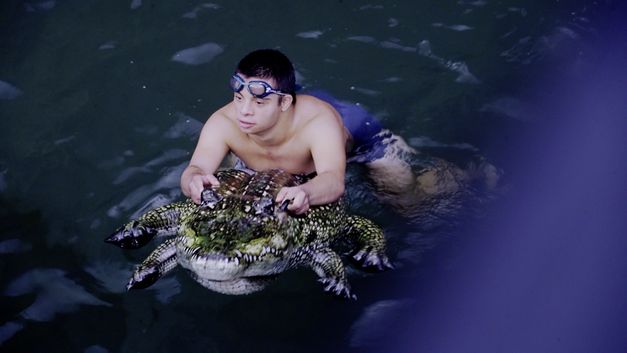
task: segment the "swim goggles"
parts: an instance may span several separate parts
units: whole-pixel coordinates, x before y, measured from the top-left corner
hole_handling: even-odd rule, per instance
[[[258,98],[264,98],[270,94],[286,95],[286,94],[278,90],[273,89],[272,86],[265,82],[256,80],[246,83],[244,79],[235,73],[230,80],[230,86],[233,92],[237,93],[241,91],[246,85],[249,92],[253,97]]]

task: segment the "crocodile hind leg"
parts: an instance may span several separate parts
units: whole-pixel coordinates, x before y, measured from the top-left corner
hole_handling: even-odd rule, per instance
[[[352,299],[356,299],[355,295],[351,293],[349,284],[347,280],[344,266],[339,255],[329,248],[314,249],[308,248],[300,253],[294,258],[298,259],[293,263],[300,265],[311,267],[319,277],[319,281],[325,286],[323,290],[345,298]]]
[[[127,285],[127,290],[134,289],[142,289],[150,286],[177,266],[176,249],[176,238],[170,238],[160,245],[137,267]]]
[[[357,216],[348,217],[349,229],[347,236],[356,243],[358,249],[353,253],[352,258],[366,268],[374,268],[378,270],[383,270],[387,268],[392,269],[393,267],[386,254],[386,241],[382,229],[372,221],[363,217]]]
[[[131,221],[125,225],[119,228],[111,235],[105,239],[105,242],[113,244],[123,248],[134,249],[139,248],[146,244],[156,236],[171,236],[176,234],[180,225],[180,220],[183,215],[188,213],[196,207],[191,201],[186,201],[166,205],[155,209],[144,214],[136,220]]]

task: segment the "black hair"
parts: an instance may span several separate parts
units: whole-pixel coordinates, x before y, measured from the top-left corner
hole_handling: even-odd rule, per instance
[[[279,51],[272,49],[260,49],[249,53],[238,63],[236,71],[248,77],[271,78],[275,80],[276,85],[275,89],[284,93],[291,95],[295,104],[296,96],[295,89],[296,89],[294,68],[289,58]]]

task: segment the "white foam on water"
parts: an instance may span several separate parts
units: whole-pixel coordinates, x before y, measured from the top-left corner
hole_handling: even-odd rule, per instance
[[[418,50],[414,47],[406,46],[404,46],[395,42],[389,41],[382,41],[380,44],[381,47],[388,49],[393,49],[400,50],[406,52],[415,52]]]
[[[105,43],[101,45],[100,45],[98,49],[101,50],[108,50],[116,48],[117,42],[115,41],[109,41]]]
[[[381,94],[381,92],[380,91],[364,88],[354,86],[350,86],[349,89],[363,94],[369,96],[377,96]]]
[[[308,39],[316,39],[320,37],[323,33],[324,32],[317,30],[313,30],[315,31],[300,32],[295,35],[298,37]]]
[[[356,41],[364,43],[373,43],[377,42],[375,39],[375,38],[368,36],[351,36],[347,38],[349,40]]]
[[[472,30],[475,28],[466,25],[460,24],[456,24],[458,25],[451,25],[446,27],[448,28],[455,31],[465,31]]]
[[[176,53],[172,56],[171,60],[185,64],[192,65],[199,65],[204,64],[209,62],[224,51],[222,47],[215,43],[209,42],[196,47],[184,49]]]
[[[74,135],[70,135],[70,136],[55,140],[53,143],[55,145],[59,145],[68,143],[75,139],[77,137]]]

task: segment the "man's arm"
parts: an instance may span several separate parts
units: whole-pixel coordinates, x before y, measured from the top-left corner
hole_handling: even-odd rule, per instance
[[[344,128],[340,121],[333,116],[325,116],[314,119],[306,127],[306,131],[303,131],[302,135],[310,147],[312,157],[315,165],[317,176],[306,183],[295,187],[282,188],[276,198],[278,203],[288,199],[292,200],[288,209],[300,215],[308,210],[310,205],[320,205],[334,202],[342,196],[345,187],[344,183],[346,163]]]
[[[213,174],[217,169],[229,150],[225,137],[227,135],[230,123],[225,116],[217,112],[212,115],[205,124],[201,132],[198,142],[188,166],[184,171],[181,177],[180,185],[183,192],[186,196],[191,197],[195,203],[200,203],[200,196],[205,186],[210,184],[217,185],[218,181]]]

